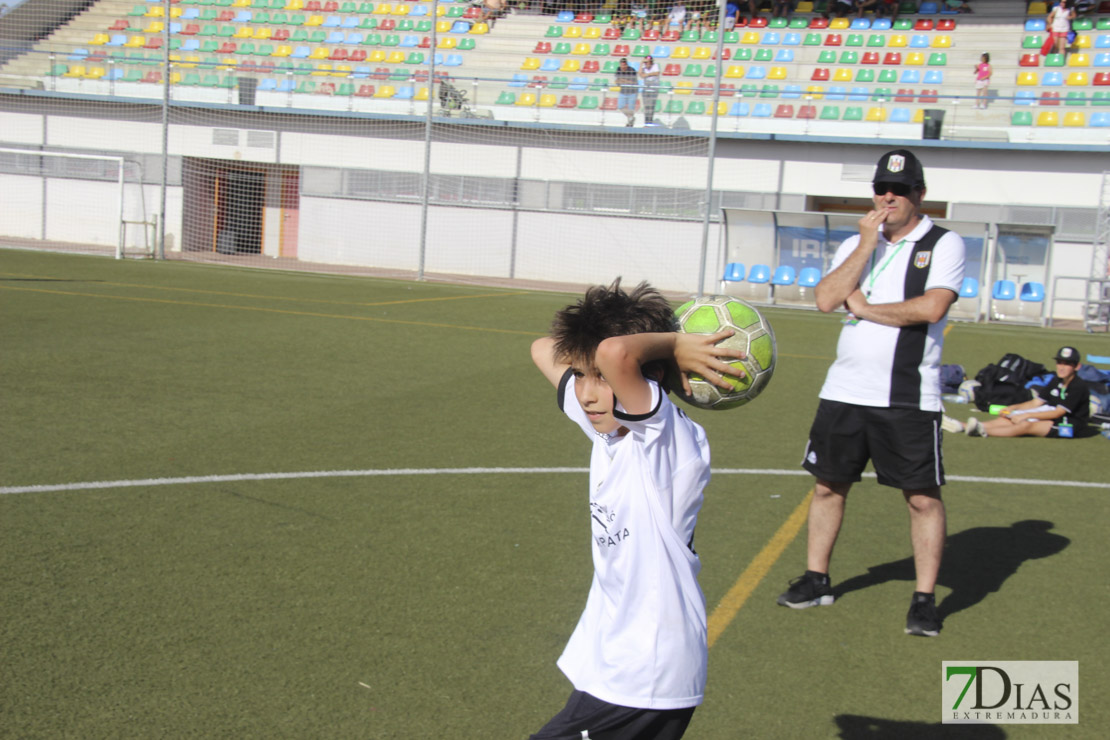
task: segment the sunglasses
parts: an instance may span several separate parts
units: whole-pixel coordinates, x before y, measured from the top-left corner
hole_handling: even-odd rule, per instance
[[[902,183],[892,183],[882,182],[873,184],[874,194],[878,196],[884,195],[888,193],[892,193],[896,196],[907,197],[915,190],[909,186]]]

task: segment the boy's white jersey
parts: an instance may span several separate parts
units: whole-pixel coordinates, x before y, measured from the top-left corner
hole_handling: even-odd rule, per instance
[[[701,563],[693,550],[694,529],[710,474],[710,453],[704,430],[677,408],[653,381],[653,411],[643,415],[628,415],[617,403],[616,416],[629,433],[607,440],[596,434],[574,395],[574,376],[568,371],[559,387],[559,406],[593,440],[589,498],[594,574],[585,609],[558,663],[575,688],[612,704],[649,709],[678,709],[702,703],[707,669],[707,639],[705,602],[697,578]]]

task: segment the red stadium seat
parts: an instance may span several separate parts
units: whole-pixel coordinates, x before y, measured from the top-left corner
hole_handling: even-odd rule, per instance
[[[1026,53],[1020,58],[1019,65],[1023,67],[1035,67],[1039,66],[1040,55],[1036,53]]]
[[[547,54],[551,52],[552,46],[551,42],[542,41],[538,41],[532,52],[535,54]]]
[[[900,52],[887,52],[884,57],[883,64],[889,66],[897,66],[902,64],[902,56]]]
[[[873,51],[869,51],[864,53],[860,63],[867,65],[877,65],[879,62],[879,56],[878,52]]]
[[[799,119],[815,119],[817,115],[816,106],[812,105],[802,105],[799,109],[796,117]]]
[[[681,64],[671,63],[664,66],[662,74],[664,76],[681,76]]]
[[[1060,92],[1052,92],[1046,91],[1041,93],[1039,104],[1042,106],[1059,106],[1060,102]]]
[[[825,46],[841,46],[843,42],[841,34],[833,34],[831,33],[826,36],[824,43]]]
[[[933,21],[930,19],[918,19],[914,25],[914,31],[928,31],[933,30]]]
[[[912,103],[914,100],[914,93],[913,89],[899,89],[897,94],[894,98],[894,102],[907,103]]]
[[[942,19],[937,22],[936,29],[942,31],[951,31],[955,29],[956,25],[955,20],[951,19]]]
[[[779,104],[776,109],[774,115],[775,118],[794,118],[794,106],[790,104]]]
[[[933,90],[921,89],[918,99],[918,103],[934,103],[938,102],[938,91],[934,89]]]
[[[600,68],[600,61],[592,59],[584,61],[581,71],[584,73],[597,73]]]
[[[830,78],[830,70],[827,68],[815,68],[811,78],[812,81],[828,81]]]
[[[829,24],[829,19],[816,16],[810,19],[809,27],[810,29],[821,30],[828,28]]]
[[[1110,72],[1099,72],[1095,74],[1093,81],[1093,85],[1098,86],[1110,86]]]

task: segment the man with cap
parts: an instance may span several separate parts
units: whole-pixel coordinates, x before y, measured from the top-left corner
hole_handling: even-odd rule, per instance
[[[905,626],[906,634],[935,637],[942,627],[933,596],[945,540],[945,508],[939,491],[945,480],[941,458],[941,407],[939,372],[947,310],[957,298],[964,274],[965,246],[959,235],[935,225],[920,209],[926,192],[923,168],[913,153],[901,148],[881,156],[873,180],[873,208],[858,221],[859,233],[839,244],[828,273],[815,289],[817,306],[823,313],[846,307],[834,362],[827,373],[802,465],[816,476],[815,492],[809,508],[807,570],[778,598],[778,604],[797,609],[834,603],[828,566],[843,518],[847,495],[870,459],[880,484],[901,490],[908,507],[917,583]]]
[[[1086,435],[1090,412],[1089,385],[1077,375],[1081,356],[1075,347],[1064,346],[1055,354],[1056,374],[1045,386],[1034,388],[1036,397],[1023,403],[1007,406],[1001,410],[998,418],[983,423],[974,417],[969,418],[964,430],[969,436],[992,437],[1008,437],[1029,436],[1059,438],[1071,438]]]

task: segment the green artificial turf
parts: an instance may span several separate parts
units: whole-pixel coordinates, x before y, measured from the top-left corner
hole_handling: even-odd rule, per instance
[[[0,737],[525,738],[561,707],[570,688],[554,665],[584,602],[590,579],[585,493],[588,444],[556,408],[553,390],[530,365],[528,346],[572,295],[0,250],[0,488],[170,478],[188,482],[0,494]],[[850,588],[833,607],[796,612],[775,606],[774,598],[805,566],[805,529],[789,544],[711,649],[708,694],[686,737],[697,739],[837,737],[1101,738],[1109,716],[1103,539],[1110,520],[1109,489],[1067,486],[1070,481],[1110,482],[1107,440],[986,440],[947,435],[949,545],[937,595],[947,618],[941,637],[929,641],[901,634],[912,584],[907,516],[900,495],[867,478],[854,489],[832,568],[834,581]],[[796,472],[839,327],[835,316],[771,308],[780,361],[766,394],[739,411],[690,412],[709,432],[716,470],[697,529],[703,588],[711,612],[805,497],[813,480]],[[940,728],[942,660],[1080,660],[1079,726]],[[1011,350],[1045,363],[1062,344],[1110,356],[1110,338],[1036,328],[953,324],[944,357],[972,373]],[[314,473],[322,477],[236,479],[236,475]],[[1024,486],[1001,479],[1058,481]]]

